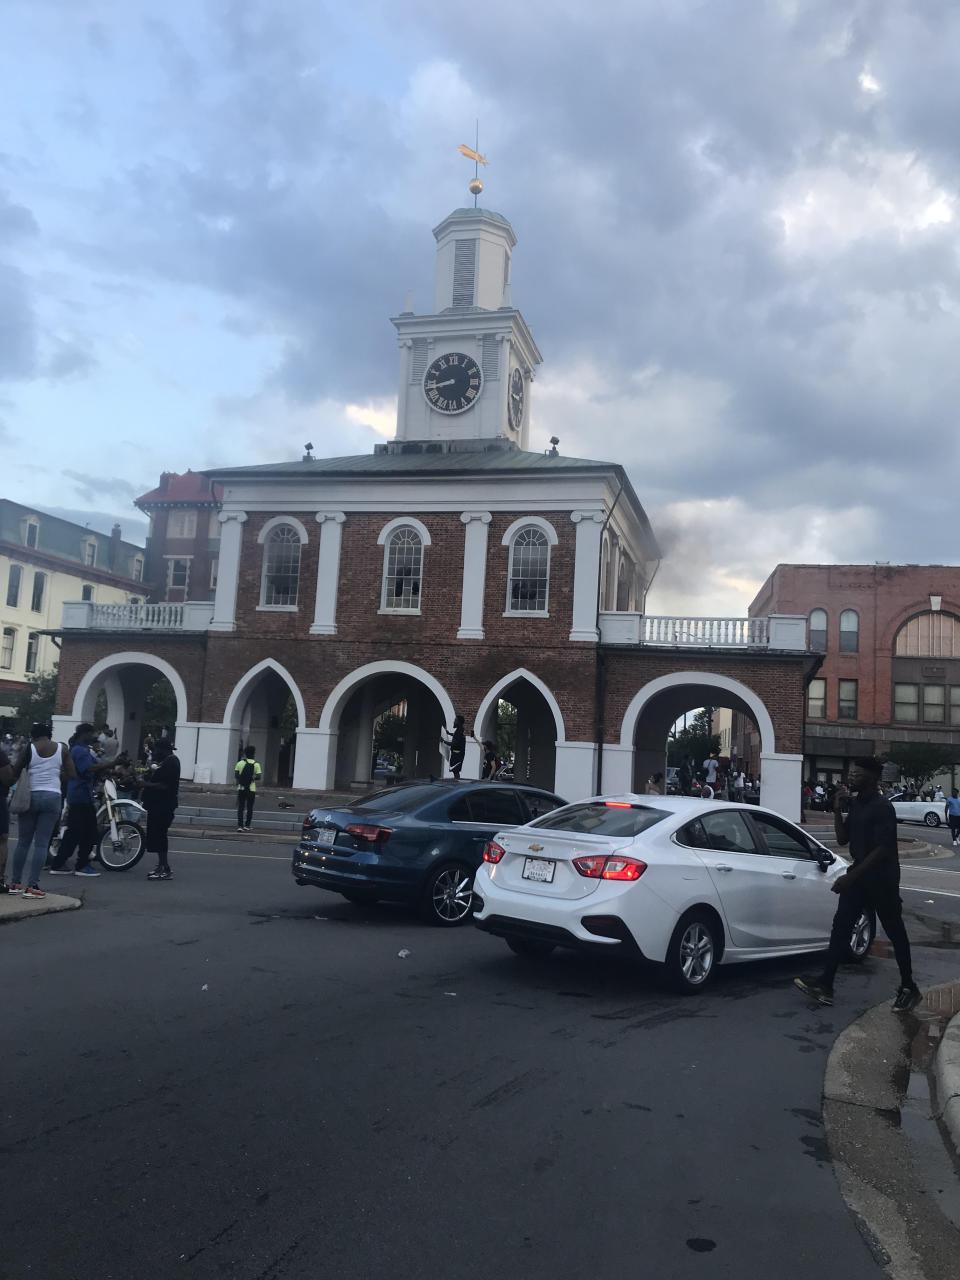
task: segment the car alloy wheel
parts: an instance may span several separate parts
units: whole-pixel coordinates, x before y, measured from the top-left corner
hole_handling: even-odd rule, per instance
[[[938,814],[934,812],[927,812],[924,817],[924,824],[931,828],[940,827],[940,818]]]
[[[464,922],[470,915],[472,908],[472,895],[474,874],[466,864],[454,863],[441,867],[430,879],[426,896],[426,906],[428,917],[432,922],[444,926],[455,926]]]
[[[723,945],[720,925],[706,909],[700,909],[689,913],[679,921],[674,931],[664,962],[665,975],[670,985],[681,994],[699,993],[712,979]]]
[[[707,981],[713,968],[714,958],[714,943],[711,933],[702,921],[693,921],[688,924],[681,938],[680,945],[680,963],[684,978],[691,986],[701,985]]]
[[[868,953],[873,941],[875,929],[873,918],[870,912],[864,911],[857,919],[853,928],[849,945],[849,958],[854,961],[861,961]]]

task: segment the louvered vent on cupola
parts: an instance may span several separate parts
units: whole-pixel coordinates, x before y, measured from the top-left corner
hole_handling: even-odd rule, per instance
[[[458,240],[455,245],[452,302],[453,307],[472,307],[475,302],[475,285],[477,254],[477,240]]]
[[[490,381],[499,380],[499,340],[496,334],[484,334],[482,341],[482,353],[481,366],[484,379]]]
[[[422,381],[424,375],[427,362],[428,346],[426,338],[413,338],[410,365],[410,382],[416,384]]]

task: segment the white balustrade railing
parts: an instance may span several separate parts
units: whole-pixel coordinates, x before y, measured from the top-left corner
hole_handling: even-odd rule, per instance
[[[208,628],[212,617],[213,605],[207,602],[110,603],[68,602],[63,605],[62,626],[68,630],[141,631],[202,631]]]
[[[734,648],[752,647],[766,647],[768,643],[768,627],[766,618],[725,618],[686,616],[643,616],[640,639],[641,644],[656,645]]]

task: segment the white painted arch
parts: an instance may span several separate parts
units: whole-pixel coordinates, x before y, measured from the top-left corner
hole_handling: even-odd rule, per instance
[[[292,515],[280,515],[272,518],[264,523],[258,535],[257,540],[259,544],[263,545],[272,531],[277,528],[287,526],[293,528],[299,538],[301,545],[306,545],[308,541],[307,530],[301,521]]]
[[[544,533],[550,546],[556,546],[558,542],[558,536],[554,527],[548,520],[536,515],[522,517],[512,522],[503,535],[501,542],[503,546],[510,546],[513,540],[522,529],[532,526]]]
[[[189,721],[187,693],[181,676],[172,665],[165,660],[152,654],[138,651],[123,651],[106,656],[94,663],[81,679],[74,697],[72,714],[77,723],[93,715],[92,705],[85,714],[84,706],[91,694],[104,677],[132,666],[144,666],[152,668],[167,678],[174,691],[177,705],[176,722],[181,723]]]
[[[524,668],[519,668],[505,676],[490,689],[481,702],[475,720],[475,727],[482,733],[485,720],[505,690],[519,680],[525,680],[540,692],[549,706],[554,718],[557,733],[556,742],[559,746],[566,742],[563,716],[557,700],[547,685],[535,674]]]
[[[741,683],[725,675],[703,671],[683,671],[668,674],[654,679],[640,689],[628,706],[623,719],[620,737],[620,746],[632,749],[638,722],[648,704],[658,695],[667,690],[687,685],[707,686],[737,698],[745,704],[756,721],[761,736],[761,753],[772,754],[776,751],[774,729],[771,717],[764,703],[754,691]]]
[[[353,691],[372,677],[387,674],[407,676],[418,681],[432,692],[440,704],[446,725],[451,727],[456,714],[453,702],[443,685],[427,671],[413,664],[400,661],[376,661],[356,669],[338,682],[324,704],[319,723],[320,732],[328,734],[337,733],[342,710]]]
[[[402,528],[412,528],[418,535],[423,546],[431,546],[431,539],[429,531],[421,521],[411,516],[401,516],[393,519],[385,524],[378,535],[377,541],[378,545],[385,545],[394,532]]]
[[[305,706],[302,694],[296,682],[285,667],[272,658],[267,658],[258,663],[243,675],[235,686],[227,701],[222,723],[226,726],[236,728],[240,726],[240,716],[243,703],[263,673],[271,670],[281,677],[287,685],[294,700],[298,719],[298,728],[306,727],[306,717]]]

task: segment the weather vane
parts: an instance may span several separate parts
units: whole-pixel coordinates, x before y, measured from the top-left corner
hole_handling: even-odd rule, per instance
[[[471,148],[465,144],[460,144],[457,149],[462,155],[474,161],[475,167],[474,177],[467,186],[474,197],[474,207],[477,207],[478,197],[483,189],[483,183],[479,176],[479,166],[488,164],[487,158],[479,152],[479,122],[476,121],[476,138],[475,147]]]

